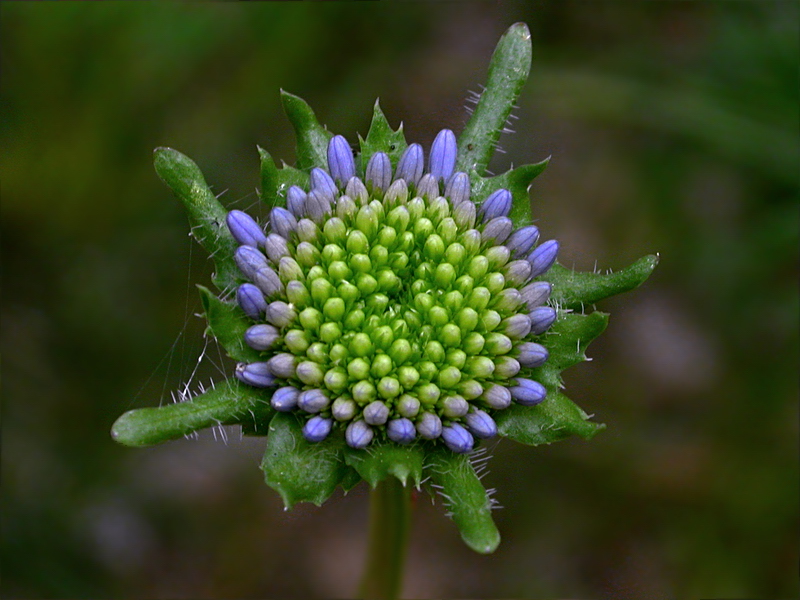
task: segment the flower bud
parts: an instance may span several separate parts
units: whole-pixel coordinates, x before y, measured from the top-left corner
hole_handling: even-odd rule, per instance
[[[319,222],[327,215],[331,212],[332,201],[329,197],[320,191],[313,188],[309,193],[306,200],[306,213],[312,221]]]
[[[337,217],[343,220],[348,219],[354,215],[357,210],[357,205],[353,198],[348,193],[347,195],[341,196],[336,203],[335,211]],[[354,178],[350,180],[360,182],[359,178]],[[360,187],[356,191],[360,193]],[[348,183],[348,189],[351,187]]]
[[[332,217],[327,220],[323,226],[323,233],[328,243],[342,245],[346,244],[347,228],[342,220],[337,217]]]
[[[335,394],[341,393],[347,388],[348,382],[348,377],[344,369],[340,367],[334,367],[326,372],[324,376],[324,384],[326,388]]]
[[[387,436],[393,442],[403,445],[409,444],[416,437],[416,431],[413,423],[407,418],[400,418],[389,421],[386,428]]]
[[[550,296],[552,290],[552,286],[549,282],[543,281],[534,282],[524,287],[520,290],[522,297],[527,309],[531,311],[537,307],[546,303]]]
[[[475,226],[477,211],[475,204],[468,200],[466,200],[459,203],[456,207],[453,213],[453,218],[459,227],[465,229],[470,229]]]
[[[436,179],[432,174],[429,173],[422,176],[417,186],[417,196],[421,197],[429,201],[436,199],[439,195],[439,186]]]
[[[332,417],[338,421],[351,421],[357,412],[357,404],[352,400],[345,397],[339,397],[333,403],[331,409]]]
[[[324,380],[324,372],[320,364],[311,360],[305,360],[296,365],[296,374],[297,378],[307,385],[316,386],[322,385]]]
[[[309,242],[313,243],[317,241],[319,234],[319,229],[316,223],[310,219],[306,218],[303,218],[298,221],[296,231],[298,238],[301,242]]]
[[[502,410],[509,407],[512,401],[512,397],[510,391],[505,387],[497,384],[493,384],[487,388],[482,395],[481,398],[489,406],[497,410]]]
[[[297,405],[299,390],[291,386],[286,386],[278,389],[274,392],[270,401],[272,407],[276,410],[282,412],[288,412],[294,409]]]
[[[377,232],[378,224],[378,217],[369,205],[361,206],[356,215],[355,222],[355,226],[370,240],[374,239]]]
[[[289,303],[293,304],[296,307],[305,307],[310,301],[310,294],[305,285],[300,281],[295,280],[293,281],[289,281],[286,286],[286,293]]]
[[[497,434],[497,427],[495,422],[492,417],[482,410],[475,410],[466,415],[465,420],[466,425],[470,432],[476,437],[482,439],[487,439],[493,437]]]
[[[505,244],[515,258],[526,255],[535,244],[539,237],[539,231],[537,227],[531,225],[519,229],[513,232]]]
[[[266,320],[270,323],[280,328],[285,327],[292,323],[296,317],[296,313],[293,307],[282,301],[276,301],[269,304],[266,311]]]
[[[495,371],[496,378],[509,379],[515,376],[519,373],[521,367],[519,361],[509,356],[501,356],[494,359]]]
[[[297,226],[297,220],[293,214],[287,209],[280,207],[274,207],[270,213],[270,224],[273,231],[283,237],[288,239]]]
[[[299,187],[292,185],[287,192],[287,208],[298,220],[305,215],[305,205],[307,197],[307,193]]]
[[[505,265],[504,273],[506,281],[516,286],[522,285],[530,279],[531,267],[531,263],[528,261],[523,259],[519,259],[510,262]]]
[[[455,453],[464,454],[472,450],[474,443],[474,439],[467,429],[456,422],[451,425],[443,428],[441,435],[443,440],[448,448]]]
[[[424,164],[423,149],[419,144],[414,143],[407,147],[398,162],[395,174],[395,179],[403,179],[416,185],[422,176]]]
[[[470,359],[466,370],[473,378],[484,379],[492,376],[495,370],[495,365],[491,358],[484,356],[475,356]]]
[[[316,193],[318,200],[326,200],[329,207],[338,195],[338,189],[334,181],[326,171],[318,167],[312,169],[310,173],[310,183],[311,191]],[[309,197],[306,201],[308,213]],[[311,192],[308,193],[310,198]]]
[[[481,315],[479,323],[482,330],[483,331],[488,333],[494,331],[498,326],[502,320],[502,319],[498,312],[491,310],[486,310]]]
[[[235,375],[238,379],[244,383],[254,387],[265,388],[274,386],[276,382],[275,378],[270,371],[266,362],[257,362],[252,364],[239,363],[236,368]]]
[[[416,368],[408,366],[403,366],[398,369],[398,377],[400,382],[404,389],[410,389],[414,387],[420,379],[420,373]]]
[[[522,366],[526,368],[532,368],[540,366],[545,363],[550,354],[544,346],[531,342],[525,342],[518,345],[516,349],[519,354],[517,359]]]
[[[473,356],[481,353],[485,345],[485,339],[483,335],[477,332],[472,332],[466,336],[463,342],[463,347],[466,352]]]
[[[458,386],[458,390],[461,396],[462,396],[467,400],[473,400],[481,396],[483,392],[483,387],[480,383],[473,379],[465,380]]]
[[[280,337],[278,330],[273,326],[265,324],[258,324],[250,327],[245,331],[244,336],[245,343],[251,348],[258,351],[264,351],[269,349]]]
[[[267,237],[264,246],[266,255],[273,263],[277,264],[283,256],[289,256],[289,251],[287,241],[285,238],[275,233],[270,233]]]
[[[295,375],[295,356],[289,353],[279,353],[270,358],[268,362],[270,372],[277,377],[284,378],[289,378]]]
[[[450,366],[439,371],[437,378],[437,382],[440,388],[447,389],[454,388],[461,380],[461,372],[457,367]]]
[[[547,393],[545,387],[540,383],[529,379],[519,378],[516,380],[517,386],[510,387],[511,397],[519,404],[526,406],[533,406],[542,402],[545,398]]]
[[[442,433],[442,423],[440,418],[436,414],[429,412],[424,412],[415,425],[417,432],[423,439],[433,440],[439,437]]]
[[[406,181],[403,179],[396,179],[388,188],[384,196],[384,200],[388,206],[392,206],[396,204],[401,205],[405,204],[408,199],[408,187]]]
[[[476,229],[469,229],[461,234],[460,241],[464,246],[468,255],[473,255],[479,252],[482,241],[482,234]]]
[[[234,255],[235,261],[239,269],[247,278],[252,280],[256,272],[261,268],[268,267],[267,258],[254,246],[244,245],[237,248]]]
[[[331,419],[318,416],[314,416],[307,421],[304,426],[302,431],[303,435],[307,441],[314,443],[323,441],[329,434],[332,428],[333,422]]]
[[[520,291],[512,287],[504,289],[498,294],[495,297],[493,308],[504,313],[516,311],[522,305],[522,297]]]
[[[494,332],[488,334],[486,337],[485,351],[491,356],[496,356],[506,354],[512,349],[513,345],[511,339],[506,335]],[[490,313],[494,311],[486,311]]]
[[[366,404],[374,400],[376,395],[376,390],[374,385],[370,381],[362,380],[354,385],[351,391],[353,397],[356,402],[362,405]]]
[[[283,284],[279,276],[272,268],[266,266],[258,269],[253,276],[252,279],[256,286],[263,292],[267,298],[280,293],[284,288]]]
[[[481,205],[479,209],[479,213],[482,217],[483,222],[487,222],[498,217],[507,217],[511,209],[512,203],[512,195],[507,189],[498,189],[488,196],[488,197]]]
[[[370,426],[363,420],[359,420],[357,421],[353,421],[347,428],[345,432],[345,439],[347,444],[354,449],[362,449],[368,447],[374,436],[374,432]]]
[[[448,129],[443,129],[437,135],[432,144],[429,159],[429,170],[431,175],[438,180],[441,179],[448,180],[452,174],[456,163],[457,147],[456,139],[454,133]]]
[[[289,351],[296,355],[299,355],[307,351],[310,345],[307,332],[299,329],[293,329],[286,332],[284,336],[284,341]]]
[[[458,418],[466,415],[469,409],[469,403],[461,396],[455,395],[453,396],[449,396],[441,400],[440,403],[443,415],[448,418]]]
[[[244,283],[237,290],[237,302],[246,315],[253,320],[259,320],[266,311],[267,304],[263,294],[256,286],[250,283]]]
[[[436,404],[441,394],[439,387],[434,384],[430,383],[428,384],[424,384],[418,387],[416,391],[418,397],[421,403],[427,406],[432,406]]]
[[[457,172],[448,180],[444,193],[445,197],[449,198],[453,206],[456,207],[461,203],[470,198],[471,190],[469,176],[463,172]]]
[[[375,400],[366,406],[363,411],[364,421],[370,425],[383,425],[387,421],[390,411],[388,407],[383,401]]]
[[[354,380],[359,381],[365,379],[369,376],[370,368],[370,363],[362,358],[356,358],[348,363],[347,368],[349,376]]]
[[[302,392],[298,395],[297,404],[300,409],[309,413],[317,413],[328,407],[330,403],[329,399],[322,390],[316,389],[311,389]]]
[[[382,152],[377,152],[371,156],[366,168],[365,177],[367,183],[380,190],[387,190],[391,182],[391,163],[388,155]]]
[[[386,354],[377,354],[372,361],[370,372],[373,377],[383,377],[392,371],[393,366],[392,361]]]
[[[418,399],[408,394],[403,394],[398,400],[396,407],[397,412],[404,417],[413,418],[417,415],[420,409],[420,403]]]
[[[286,283],[297,280],[301,281],[305,278],[302,269],[296,260],[287,256],[281,258],[278,265],[279,280]]]
[[[549,270],[555,262],[559,248],[559,243],[555,240],[548,240],[540,245],[529,255],[527,259],[532,264],[532,272],[531,277],[537,277],[543,274]]]
[[[260,226],[245,212],[237,210],[232,210],[227,214],[226,223],[228,228],[235,240],[241,245],[246,245],[255,247],[262,246],[266,242],[266,237]]]
[[[550,328],[557,318],[557,311],[551,307],[546,306],[535,308],[529,315],[532,324],[531,331],[531,335],[538,335]]]
[[[480,236],[483,243],[489,243],[502,244],[509,236],[513,228],[513,223],[508,217],[498,217],[489,221],[485,226]]]
[[[308,307],[301,311],[298,318],[301,326],[306,330],[314,332],[319,330],[323,322],[323,317],[320,311],[312,307]]]
[[[505,334],[513,340],[518,340],[527,336],[531,331],[531,319],[526,314],[515,314],[505,319],[501,322],[502,330]]]
[[[327,159],[330,173],[335,180],[342,186],[349,182],[351,178],[355,176],[355,164],[352,151],[346,139],[340,135],[336,135],[330,140],[327,150]]]

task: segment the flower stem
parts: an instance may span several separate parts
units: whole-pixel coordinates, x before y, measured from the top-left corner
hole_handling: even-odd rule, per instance
[[[368,554],[359,597],[368,600],[393,600],[400,597],[403,567],[410,517],[410,488],[403,486],[399,480],[390,476],[370,492],[370,526]]]

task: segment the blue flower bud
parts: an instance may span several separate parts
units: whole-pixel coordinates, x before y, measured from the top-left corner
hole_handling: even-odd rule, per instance
[[[235,250],[234,258],[239,270],[248,278],[252,280],[256,272],[261,268],[268,267],[267,258],[255,247],[247,245],[242,245]]]
[[[352,151],[346,139],[340,135],[336,135],[330,140],[327,150],[327,159],[330,173],[334,180],[338,181],[341,186],[344,186],[351,178],[355,176],[355,164]]]
[[[430,201],[436,199],[439,195],[439,186],[435,177],[429,173],[421,178],[417,186],[417,196],[424,198]]]
[[[323,410],[329,406],[330,400],[321,389],[311,389],[302,392],[298,395],[297,404],[300,409],[310,413],[317,413]]]
[[[311,191],[316,191],[319,196],[326,199],[331,203],[335,200],[338,195],[338,189],[334,181],[326,171],[317,167],[311,170],[310,177]]]
[[[465,420],[466,425],[470,432],[476,437],[482,439],[487,439],[493,437],[497,434],[497,427],[493,418],[484,411],[479,409],[473,411],[466,415]]]
[[[490,407],[498,410],[502,410],[509,407],[512,401],[512,397],[510,391],[505,387],[497,384],[493,384],[484,391],[481,397]]]
[[[385,193],[384,200],[387,204],[387,206],[391,206],[395,204],[399,204],[401,205],[407,202],[408,198],[408,187],[406,181],[403,179],[397,179],[388,188]]]
[[[416,437],[416,431],[413,423],[407,418],[398,418],[388,422],[386,429],[388,438],[396,443],[404,445],[410,443]]]
[[[354,449],[362,449],[368,447],[374,436],[374,432],[370,426],[362,420],[358,420],[351,423],[347,428],[345,432],[345,439],[347,444]]]
[[[266,254],[270,261],[277,264],[283,256],[289,256],[289,254],[287,239],[276,233],[270,233],[267,237],[264,246]]]
[[[545,332],[555,321],[557,317],[557,311],[551,307],[544,306],[535,308],[530,314],[531,324],[531,335],[538,335]]]
[[[332,200],[326,195],[316,190],[309,191],[306,201],[306,213],[313,221],[320,222],[323,218],[323,217],[331,212],[331,206]]]
[[[294,376],[296,367],[296,360],[294,355],[289,353],[283,352],[275,355],[267,361],[269,366],[270,372],[277,377],[284,378],[289,378]]]
[[[298,396],[300,392],[297,388],[290,386],[286,386],[278,389],[274,392],[270,401],[272,407],[276,410],[282,412],[288,412],[293,410],[297,405]]]
[[[512,196],[509,190],[505,189],[499,189],[489,195],[479,208],[479,213],[482,217],[483,222],[487,222],[498,217],[507,217],[510,212],[512,204]]]
[[[448,129],[443,129],[437,135],[432,144],[429,159],[429,171],[431,175],[437,179],[444,179],[446,182],[450,177],[455,167],[457,151],[456,137],[452,131]]]
[[[542,402],[546,396],[546,388],[540,383],[529,379],[519,378],[516,381],[518,385],[510,388],[512,398],[519,404],[525,406],[533,406]]]
[[[453,452],[461,454],[467,453],[472,450],[474,443],[474,439],[468,430],[458,423],[453,424],[443,428],[441,436],[447,447]]]
[[[239,305],[248,317],[254,320],[259,320],[266,311],[267,307],[266,301],[261,291],[254,285],[250,283],[244,283],[237,290],[237,301]]]
[[[531,310],[546,303],[550,296],[552,290],[552,286],[549,282],[543,281],[534,282],[522,288],[521,291],[522,299],[528,310]]]
[[[363,411],[364,420],[371,425],[383,425],[387,421],[390,411],[387,405],[377,399],[366,406]]]
[[[245,331],[244,338],[246,344],[251,348],[258,351],[264,351],[269,349],[280,337],[279,331],[274,326],[266,324],[258,324],[250,327]]]
[[[517,359],[522,366],[526,368],[532,368],[540,366],[545,363],[549,356],[549,353],[544,346],[531,342],[525,342],[517,345],[517,350],[519,353]]]
[[[274,376],[270,371],[266,362],[257,362],[252,364],[239,363],[236,368],[235,373],[236,377],[242,382],[255,387],[265,388],[275,386],[276,380]]]
[[[408,146],[401,157],[398,163],[395,174],[395,179],[404,179],[408,183],[412,183],[416,185],[420,178],[422,177],[424,164],[423,149],[419,144],[414,143]]]
[[[382,152],[377,152],[371,156],[366,168],[365,175],[366,182],[375,188],[386,191],[391,183],[391,163],[388,155]]]
[[[497,244],[501,244],[506,240],[513,230],[513,223],[508,217],[498,217],[488,221],[480,234],[480,238],[481,242],[486,243],[493,242]]]
[[[463,172],[458,172],[453,175],[446,184],[444,195],[450,199],[452,205],[456,207],[462,202],[469,199],[471,194],[471,186],[469,178],[467,174]]]
[[[543,274],[549,270],[555,262],[558,253],[559,247],[557,240],[548,240],[540,245],[529,255],[527,260],[531,261],[532,269],[531,277],[537,277]]]
[[[266,311],[266,318],[268,322],[280,328],[285,327],[292,323],[296,316],[295,310],[289,305],[282,301],[276,301],[269,304]]]
[[[271,268],[267,266],[258,269],[254,275],[251,278],[260,291],[267,297],[270,297],[282,291],[283,289],[283,285],[277,273]]]
[[[307,193],[298,186],[291,186],[287,193],[287,208],[298,219],[305,215],[305,204],[307,196]]]
[[[333,423],[332,419],[319,416],[314,416],[307,421],[303,428],[303,435],[307,441],[314,443],[324,440],[329,434],[332,428]]]
[[[291,232],[294,231],[297,225],[297,220],[293,214],[287,209],[280,207],[274,207],[270,213],[270,223],[272,230],[284,238],[289,239]]]
[[[237,210],[231,210],[226,217],[226,222],[229,230],[236,241],[240,244],[254,247],[263,245],[266,240],[266,236],[256,221],[245,212]]]
[[[456,207],[453,213],[453,218],[459,227],[465,229],[470,229],[475,226],[477,210],[474,203],[468,200],[466,200],[459,203]]]
[[[539,229],[535,226],[531,225],[519,229],[511,234],[505,245],[511,252],[514,257],[523,256],[529,252],[539,238]]]
[[[416,429],[421,438],[432,440],[438,438],[442,433],[442,423],[440,418],[436,414],[429,412],[424,412],[416,424]]]

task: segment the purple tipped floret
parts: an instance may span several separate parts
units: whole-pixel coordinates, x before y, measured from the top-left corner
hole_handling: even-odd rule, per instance
[[[264,295],[269,298],[283,290],[283,285],[277,273],[271,268],[266,266],[257,270],[251,279]]]
[[[256,272],[260,269],[268,266],[267,257],[259,250],[255,247],[247,245],[242,245],[236,249],[234,256],[235,261],[240,271],[248,278],[252,280]]]
[[[494,420],[489,414],[482,410],[474,410],[465,416],[465,423],[472,435],[480,439],[486,439],[494,437],[497,433],[497,426]]]
[[[497,217],[488,221],[485,225],[481,234],[481,242],[487,242],[492,241],[496,244],[501,244],[506,240],[513,230],[513,222],[507,217]]]
[[[334,201],[338,194],[338,189],[334,181],[326,171],[318,167],[311,170],[310,177],[311,190],[326,198],[330,202]]]
[[[286,386],[278,389],[273,394],[270,402],[272,407],[276,410],[282,412],[288,412],[293,410],[297,406],[298,398],[300,392],[297,388],[290,386]]]
[[[270,213],[270,223],[272,230],[284,238],[289,239],[291,232],[297,227],[297,220],[293,214],[287,209],[280,207],[274,207]]]
[[[438,438],[442,433],[442,423],[440,418],[436,414],[425,411],[416,423],[416,429],[421,438],[432,440]]]
[[[546,362],[549,356],[548,350],[542,345],[532,342],[523,342],[517,346],[519,353],[517,359],[520,365],[526,368],[534,368],[540,366]]]
[[[319,223],[325,215],[331,212],[331,205],[332,199],[325,194],[315,189],[309,192],[306,201],[306,211],[309,218]]]
[[[266,236],[261,228],[252,217],[243,211],[235,210],[231,210],[226,217],[226,222],[229,230],[234,238],[240,245],[257,246],[262,246],[266,240]]]
[[[512,256],[516,258],[527,254],[535,244],[539,237],[539,229],[535,226],[531,225],[520,228],[511,234],[505,245],[511,252]]]
[[[533,406],[542,402],[545,398],[547,393],[545,387],[540,383],[529,379],[519,378],[516,380],[518,385],[510,388],[511,395],[514,401],[523,406]]]
[[[271,372],[277,377],[285,379],[294,376],[296,368],[295,364],[296,360],[295,356],[287,352],[282,352],[273,356],[267,361]]]
[[[332,419],[319,416],[314,416],[307,421],[303,428],[303,435],[307,441],[314,443],[322,441],[328,436],[332,428],[333,423]]]
[[[267,304],[263,294],[256,286],[250,283],[244,283],[237,290],[237,301],[239,305],[248,317],[254,320],[259,320],[264,314],[267,308]]]
[[[296,315],[296,313],[293,307],[285,302],[281,301],[273,301],[267,307],[266,316],[266,320],[277,327],[285,327],[292,323]]]
[[[346,428],[345,435],[346,443],[351,447],[355,449],[362,449],[367,447],[371,442],[374,436],[374,431],[369,425],[362,420],[351,422],[351,424]]]
[[[403,179],[408,183],[412,183],[416,185],[422,176],[424,165],[423,148],[418,144],[415,143],[408,146],[398,162],[395,174],[395,179]]]
[[[291,186],[287,193],[287,208],[297,219],[302,218],[305,214],[305,205],[307,197],[307,193],[298,186]]]
[[[452,451],[459,454],[464,454],[470,452],[474,445],[474,439],[471,433],[464,427],[457,422],[449,426],[443,427],[441,436],[447,447]]]
[[[375,400],[366,406],[363,411],[364,420],[370,425],[383,425],[387,421],[390,411],[386,404],[379,400]]]
[[[516,314],[509,317],[504,321],[504,333],[512,339],[521,339],[527,336],[531,330],[531,321],[528,315],[522,314]]]
[[[525,303],[528,310],[531,310],[546,303],[549,298],[552,291],[552,286],[549,282],[543,281],[538,282],[534,282],[522,288],[521,291],[522,298]]]
[[[258,351],[264,351],[269,349],[280,337],[279,331],[274,326],[266,324],[258,324],[250,327],[245,331],[244,336],[245,343],[251,348]]]
[[[507,217],[510,212],[512,204],[512,196],[509,190],[505,189],[499,189],[494,192],[483,202],[479,208],[479,214],[482,215],[483,222],[487,222],[498,217]]]
[[[547,272],[554,264],[558,254],[559,248],[559,244],[557,240],[548,240],[537,247],[528,257],[528,259],[532,266],[532,272],[531,277],[537,277]]]
[[[556,309],[546,306],[536,308],[529,314],[531,321],[531,335],[538,335],[548,330],[555,321],[557,317]]]
[[[289,251],[287,241],[284,237],[276,233],[270,233],[267,237],[264,247],[267,258],[275,264],[278,264],[281,258],[285,256],[289,256]]]
[[[432,144],[429,159],[429,173],[438,180],[443,179],[447,181],[455,168],[457,149],[456,137],[452,131],[448,129],[443,129],[437,135]]]
[[[388,438],[398,444],[404,445],[410,443],[416,437],[416,432],[413,422],[407,418],[400,418],[389,421],[386,429]]]
[[[322,390],[316,389],[312,389],[301,392],[298,397],[297,404],[300,409],[310,413],[317,413],[327,408],[330,403],[330,399],[325,394]]]
[[[388,155],[382,152],[377,152],[371,156],[366,168],[365,177],[366,181],[372,184],[373,188],[377,188],[384,191],[391,185],[391,163]]]
[[[330,140],[327,151],[327,159],[330,173],[333,179],[339,182],[342,187],[355,175],[355,164],[352,151],[346,139],[340,135],[336,135]]]
[[[512,397],[510,391],[506,387],[496,384],[492,384],[484,393],[481,397],[489,406],[497,410],[501,410],[509,407],[512,401]]]
[[[444,195],[449,198],[453,206],[457,206],[466,200],[470,199],[471,190],[471,186],[469,178],[467,174],[463,172],[456,172],[449,180],[446,185]]]
[[[257,362],[248,364],[244,363],[239,363],[236,368],[235,375],[240,381],[254,387],[264,388],[273,387],[276,383],[276,379],[270,371],[267,362]]]

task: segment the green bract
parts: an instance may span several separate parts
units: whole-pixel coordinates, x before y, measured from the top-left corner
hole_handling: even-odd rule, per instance
[[[413,486],[431,485],[441,492],[466,543],[477,552],[493,552],[500,540],[490,514],[492,505],[467,455],[474,440],[494,433],[532,446],[576,435],[588,440],[602,428],[562,393],[561,370],[584,360],[586,345],[606,328],[607,314],[587,311],[596,301],[641,285],[658,261],[651,255],[614,274],[576,273],[552,263],[558,246],[543,244],[525,260],[539,233],[530,223],[528,187],[548,162],[519,167],[495,177],[484,177],[485,169],[530,68],[531,46],[527,26],[517,23],[503,36],[491,61],[487,86],[457,143],[449,130],[431,152],[429,177],[421,178],[421,147],[407,144],[401,130],[392,130],[376,102],[371,127],[354,158],[345,141],[323,128],[305,101],[282,91],[283,106],[297,134],[297,166],[278,168],[269,153],[261,149],[261,199],[270,206],[289,208],[274,212],[269,235],[242,213],[228,213],[217,201],[194,162],[173,149],[159,148],[155,153],[156,171],[188,209],[193,234],[215,261],[214,283],[221,295],[199,286],[210,333],[239,365],[235,377],[186,402],[130,411],[118,418],[111,433],[122,444],[145,447],[217,424],[239,424],[245,434],[267,437],[262,469],[267,483],[279,492],[288,508],[301,500],[321,505],[340,485],[347,491],[363,479],[373,487],[390,476]],[[531,277],[553,293],[538,316],[519,299]],[[468,199],[442,189],[454,167],[468,186]],[[490,390],[506,390],[523,388],[510,406],[494,401]],[[429,434],[421,415],[429,415],[447,435]],[[533,401],[525,396],[527,383],[547,391]],[[490,214],[508,215],[507,196],[515,232],[504,218],[491,225]],[[508,226],[497,243],[489,232]],[[542,360],[520,359],[542,351]],[[233,214],[237,236],[230,234]]]

